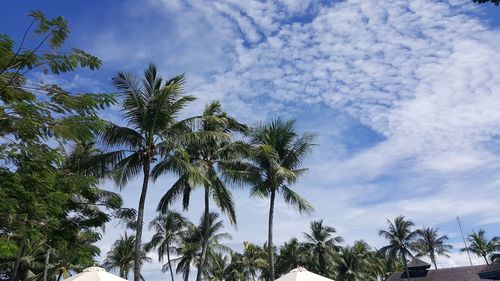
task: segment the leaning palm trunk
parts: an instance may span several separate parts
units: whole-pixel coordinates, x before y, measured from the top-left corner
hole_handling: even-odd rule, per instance
[[[167,262],[168,264],[171,277],[171,281],[174,281],[174,276],[172,267],[171,263],[170,252],[171,251],[167,250]],[[170,247],[168,243],[167,244],[167,249],[170,249]]]
[[[135,250],[134,253],[134,281],[141,281],[141,276],[140,272],[141,268],[141,253],[142,251],[141,246],[141,242],[143,226],[144,208],[147,192],[149,180],[150,169],[150,165],[149,160],[145,160],[143,169],[144,175],[142,190],[140,197],[138,212],[136,226]]]
[[[270,202],[269,218],[268,227],[268,259],[270,272],[268,273],[270,274],[269,279],[270,281],[274,281],[275,279],[274,255],[273,250],[273,224],[274,206],[275,196],[275,192],[274,189],[271,193]]]
[[[197,276],[196,281],[201,281],[206,261],[207,251],[208,253],[209,225],[209,191],[208,187],[205,187],[205,196],[204,194],[205,206],[203,224],[203,239],[202,250],[200,258],[200,262],[198,268]]]

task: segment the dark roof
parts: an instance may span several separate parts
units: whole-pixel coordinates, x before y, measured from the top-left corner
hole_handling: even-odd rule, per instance
[[[431,265],[422,260],[418,259],[419,258],[414,258],[409,264],[408,262],[408,267],[409,269],[416,268],[430,268],[431,266]]]
[[[484,279],[496,280],[500,279],[500,259],[496,258],[498,259],[493,260],[495,261],[489,265],[487,265],[484,269],[479,272],[479,276]]]
[[[425,276],[419,277],[411,277],[411,281],[484,281],[484,279],[480,279],[478,273],[482,271],[487,265],[478,265],[476,266],[468,266],[460,267],[446,268],[435,270],[429,270]],[[406,281],[405,275],[401,272],[394,272],[390,277],[385,280],[387,281]]]

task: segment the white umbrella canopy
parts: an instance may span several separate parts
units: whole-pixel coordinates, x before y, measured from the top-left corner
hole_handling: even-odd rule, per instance
[[[69,278],[64,280],[65,281],[127,281],[127,280],[107,272],[102,268],[98,267],[90,267],[85,269],[80,273],[75,275]]]
[[[276,281],[333,281],[333,280],[314,273],[308,271],[304,268],[303,267],[299,267],[292,270],[288,273],[275,280]]]

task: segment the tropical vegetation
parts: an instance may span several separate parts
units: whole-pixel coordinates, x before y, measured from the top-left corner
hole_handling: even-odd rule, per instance
[[[70,28],[63,17],[47,18],[39,10],[29,13],[30,23],[18,43],[5,34],[0,36],[0,280],[61,280],[97,263],[127,279],[132,273],[134,281],[144,280],[142,265],[153,261],[151,255],[155,254],[163,272],[173,281],[179,276],[188,281],[196,267],[196,280],[224,281],[261,280],[271,281],[297,267],[337,280],[346,281],[379,280],[396,271],[408,271],[408,262],[417,257],[428,258],[437,270],[440,258],[447,256],[452,249],[447,236],[432,227],[415,228],[415,223],[402,215],[387,221],[387,228],[377,232],[387,243],[378,250],[361,240],[348,244],[327,219],[312,220],[306,232],[280,244],[274,241],[275,212],[281,208],[280,199],[303,215],[312,215],[315,209],[295,187],[307,170],[304,163],[315,146],[313,134],[299,132],[296,121],[278,118],[255,125],[242,123],[234,113],[229,113],[219,101],[211,101],[199,113],[193,105],[195,98],[186,92],[186,75],[182,74],[163,79],[154,63],[147,66],[141,76],[120,71],[112,79],[116,94],[70,92],[59,85],[38,82],[33,73],[49,74],[55,82],[62,73],[68,74],[79,69],[97,70],[103,65],[99,59],[79,49],[65,47]],[[224,229],[223,217],[233,226],[237,227],[236,202],[231,190],[236,187],[247,189],[250,196],[270,202],[267,211],[267,236],[260,237],[261,243],[244,242],[236,251],[226,245],[233,238]],[[471,233],[467,238],[468,245],[461,250],[477,255],[487,264],[500,252],[500,237],[488,239],[483,229]],[[119,189],[136,185],[130,183],[138,176],[141,183],[137,185],[137,209],[125,205],[119,194],[101,188],[105,180],[112,180]],[[161,186],[163,195],[153,202],[158,214],[149,222],[145,215],[146,200],[150,184],[162,177],[170,179],[173,185]],[[121,222],[126,231],[103,254],[96,245],[112,220]],[[186,213],[193,203],[204,208],[198,222],[191,222],[185,213],[176,210],[178,203]],[[104,120],[102,110],[112,110],[111,106],[118,106],[122,117],[114,120]],[[192,203],[193,194],[199,190],[204,194],[200,202]],[[145,222],[153,237],[143,235]],[[28,46],[28,37],[38,40],[33,46]]]

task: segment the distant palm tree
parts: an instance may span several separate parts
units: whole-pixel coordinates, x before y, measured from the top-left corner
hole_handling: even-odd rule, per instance
[[[177,264],[176,273],[184,275],[183,276],[184,281],[189,280],[189,275],[192,265],[197,266],[200,261],[201,253],[203,242],[204,233],[208,233],[208,252],[231,252],[230,248],[220,243],[223,240],[232,239],[231,235],[225,232],[221,232],[223,228],[223,221],[218,220],[219,214],[211,212],[213,213],[209,213],[208,228],[208,232],[204,232],[205,222],[205,216],[203,215],[198,226],[192,225],[188,226],[188,229],[181,234],[181,238],[178,246],[176,250],[177,258],[173,259],[172,261]],[[168,269],[164,265],[163,270],[165,271]]]
[[[379,230],[379,235],[383,237],[389,241],[389,245],[382,247],[379,251],[385,254],[388,258],[388,262],[393,262],[395,259],[400,258],[403,260],[405,267],[406,275],[406,279],[409,280],[408,261],[408,257],[414,257],[410,250],[415,238],[417,233],[411,229],[414,225],[413,221],[408,220],[403,216],[399,216],[394,219],[394,223],[387,219],[389,226],[388,230]]]
[[[174,281],[174,276],[171,262],[170,253],[176,250],[174,244],[178,243],[181,234],[185,229],[188,224],[187,219],[183,217],[180,213],[170,210],[165,213],[159,215],[150,223],[149,228],[156,230],[150,242],[146,243],[144,248],[147,252],[157,248],[158,254],[158,260],[161,262],[166,254],[167,259],[167,263],[170,273],[172,281]]]
[[[188,169],[180,168],[179,178],[161,199],[158,208],[161,212],[167,210],[173,201],[179,197],[183,196],[183,208],[188,209],[190,193],[193,189],[199,186],[204,187],[204,224],[208,223],[210,211],[210,196],[223,213],[227,213],[231,223],[236,224],[236,219],[232,195],[222,178],[220,167],[228,161],[232,161],[239,158],[245,148],[242,143],[233,140],[233,134],[246,132],[247,127],[240,123],[223,111],[220,102],[212,102],[206,106],[201,118],[194,123],[194,132],[198,135],[186,143],[184,153],[176,163],[185,162],[190,164]],[[201,281],[208,251],[208,233],[204,232],[200,261],[196,280]],[[158,165],[154,172],[155,177],[167,171],[172,170],[172,159],[167,159]],[[207,227],[203,228],[208,231]]]
[[[229,274],[228,270],[230,262],[228,257],[221,253],[213,252],[209,252],[207,260],[207,265],[206,265],[204,273],[206,280],[211,281],[222,281],[226,280]]]
[[[328,226],[323,224],[323,220],[313,221],[310,224],[310,233],[304,233],[305,241],[306,239],[305,246],[311,250],[314,257],[318,262],[318,273],[323,276],[328,276],[327,267],[328,267],[327,262],[328,258],[331,254],[331,253],[340,249],[338,245],[339,243],[343,242],[343,238],[340,236],[334,236],[336,232],[335,228]]]
[[[493,237],[490,241],[486,237],[486,233],[482,228],[477,232],[473,231],[467,238],[469,244],[467,248],[463,248],[459,251],[464,252],[468,251],[475,254],[479,257],[482,257],[487,264],[490,264],[487,257],[491,254],[499,250],[500,250],[500,237]]]
[[[341,249],[335,259],[335,263],[333,267],[336,274],[335,280],[342,281],[365,281],[370,279],[367,269],[368,267],[368,261],[366,258],[367,253],[360,251],[356,248],[347,246]]]
[[[438,229],[428,227],[416,230],[417,235],[417,239],[412,247],[418,252],[417,256],[429,256],[436,270],[437,268],[436,257],[440,255],[444,256],[448,256],[449,250],[451,250],[452,246],[446,243],[448,239],[448,235],[438,236]]]
[[[277,257],[276,266],[276,270],[279,275],[288,273],[291,270],[300,266],[305,267],[310,263],[311,256],[309,254],[304,244],[299,242],[297,238],[293,238],[286,242],[280,247],[279,255]]]
[[[119,271],[119,276],[127,280],[129,272],[134,266],[135,260],[134,256],[135,250],[135,236],[126,233],[114,242],[110,251],[106,254],[106,258],[103,263],[103,267],[109,270],[117,268]],[[149,257],[147,257],[144,251],[140,251],[140,263],[152,261]]]
[[[141,245],[143,226],[144,208],[151,171],[157,159],[161,154],[165,155],[171,148],[172,139],[185,129],[187,120],[181,121],[177,120],[180,112],[187,104],[194,100],[194,96],[184,95],[185,76],[181,75],[175,76],[165,81],[158,76],[156,67],[152,64],[144,71],[144,77],[140,78],[133,75],[120,72],[113,80],[115,86],[121,94],[123,118],[127,123],[126,127],[109,123],[101,134],[101,139],[109,148],[118,150],[106,153],[95,159],[115,168],[115,182],[121,188],[127,185],[130,180],[142,172],[143,180],[137,215],[134,262],[134,281],[140,281],[140,271]]]
[[[268,197],[270,201],[268,225],[268,246],[269,280],[274,281],[275,271],[275,266],[273,250],[273,225],[276,194],[281,194],[287,203],[298,208],[299,212],[304,213],[311,213],[314,209],[305,199],[291,189],[290,186],[298,181],[299,177],[307,170],[302,167],[302,162],[307,154],[311,151],[313,136],[308,134],[301,136],[298,135],[295,129],[295,121],[284,121],[281,119],[276,119],[270,123],[261,125],[251,130],[249,134],[251,149],[250,158],[248,162],[236,162],[225,167],[225,171],[234,181],[244,183],[249,183],[252,187],[251,195],[261,197]]]

